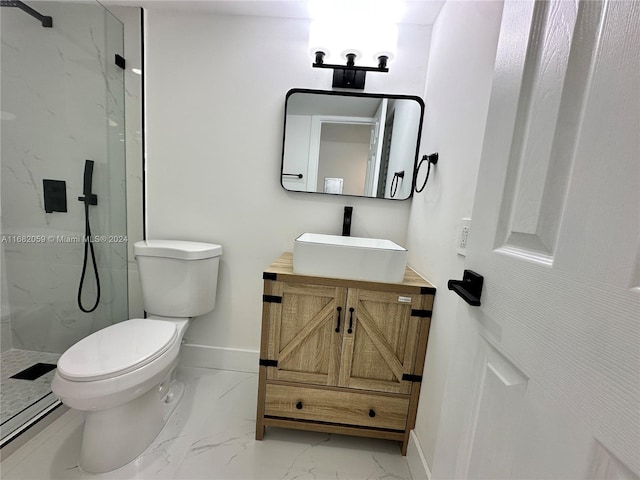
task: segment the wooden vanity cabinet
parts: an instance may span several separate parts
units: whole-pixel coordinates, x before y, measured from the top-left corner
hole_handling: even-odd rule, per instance
[[[263,314],[260,359],[256,438],[261,441],[266,426],[272,426],[391,439],[402,442],[402,455],[406,454],[410,430],[414,428],[435,288],[408,267],[402,284],[392,284],[339,279],[293,274],[292,253],[285,253],[264,272]]]

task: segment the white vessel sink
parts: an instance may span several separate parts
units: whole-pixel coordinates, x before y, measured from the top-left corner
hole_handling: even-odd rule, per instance
[[[319,276],[369,281],[399,283],[403,281],[407,260],[407,249],[389,240],[308,233],[304,233],[294,240],[293,267],[294,273]]]

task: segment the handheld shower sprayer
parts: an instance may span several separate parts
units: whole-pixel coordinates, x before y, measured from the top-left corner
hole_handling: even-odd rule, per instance
[[[93,173],[94,161],[90,160],[85,160],[84,178],[83,187],[83,193],[84,197],[78,197],[78,200],[85,203],[85,205],[97,205],[97,195],[92,193],[92,179]]]
[[[93,312],[98,306],[100,299],[100,282],[91,232],[89,218],[89,205],[97,205],[97,195],[92,193],[92,181],[94,161],[86,159],[85,164],[84,173],[83,196],[77,198],[79,201],[84,202],[85,216],[84,258],[82,272],[77,297],[78,305],[81,311],[87,313]],[[94,305],[90,308],[85,308],[82,303],[82,293],[88,260],[89,250],[91,254],[96,283],[96,299]]]

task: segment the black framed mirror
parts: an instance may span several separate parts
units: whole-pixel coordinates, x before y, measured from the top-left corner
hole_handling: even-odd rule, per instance
[[[394,200],[406,200],[412,196],[425,104],[419,96],[373,94],[302,89],[292,89],[286,94],[284,133],[281,169],[281,184],[286,191],[379,198]]]

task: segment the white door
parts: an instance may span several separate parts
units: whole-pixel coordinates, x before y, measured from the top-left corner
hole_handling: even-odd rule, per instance
[[[374,122],[372,129],[365,181],[364,196],[376,197],[378,181],[380,173],[380,167],[382,154],[383,142],[388,105],[388,99],[384,98],[381,101],[374,117]]]
[[[465,268],[485,276],[480,308],[460,301],[457,318],[458,341],[450,364],[433,467],[433,478],[542,479],[638,479],[640,472],[640,2],[623,1],[545,2],[517,1],[505,4]]]

